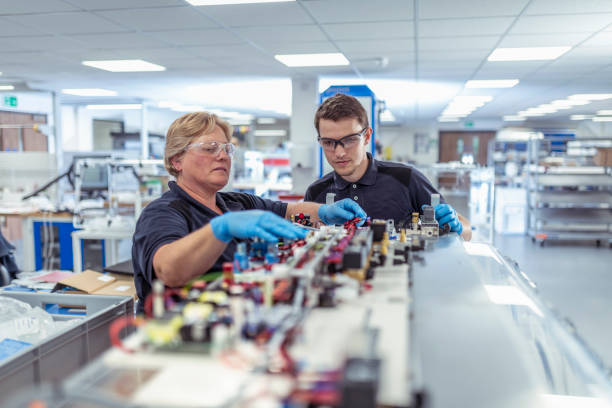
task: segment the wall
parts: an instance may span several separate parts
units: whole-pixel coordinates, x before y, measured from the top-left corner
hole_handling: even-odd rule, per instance
[[[140,132],[141,128],[141,110],[89,110],[84,106],[62,105],[62,140],[64,144],[64,150],[69,151],[92,151],[94,147],[93,119],[124,121],[125,132]],[[165,135],[170,124],[183,113],[171,111],[166,109],[149,108],[147,118],[148,134],[158,134]]]
[[[410,162],[420,164],[431,164],[437,162],[438,156],[438,129],[436,125],[430,126],[411,127],[405,126],[393,126],[383,125],[378,128],[376,138],[385,147],[391,147],[391,161]],[[415,142],[418,138],[421,142],[421,146],[419,151],[415,150]]]

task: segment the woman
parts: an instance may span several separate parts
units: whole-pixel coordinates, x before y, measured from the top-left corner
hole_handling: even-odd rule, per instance
[[[158,199],[146,206],[137,223],[133,239],[132,255],[135,284],[139,298],[139,311],[143,310],[144,300],[150,292],[153,279],[160,279],[166,286],[175,287],[183,286],[192,279],[210,270],[221,270],[223,262],[232,262],[236,246],[236,239],[258,237],[268,241],[275,241],[280,237],[294,239],[305,237],[307,231],[285,220],[292,214],[309,213],[313,221],[321,220],[325,223],[341,223],[355,217],[366,218],[365,212],[352,200],[343,200],[331,205],[323,205],[309,202],[289,204],[265,199],[245,193],[219,192],[228,182],[234,146],[230,142],[232,131],[230,125],[215,115],[203,111],[184,115],[172,123],[167,134],[164,159],[166,170],[177,179],[169,183],[169,190]]]

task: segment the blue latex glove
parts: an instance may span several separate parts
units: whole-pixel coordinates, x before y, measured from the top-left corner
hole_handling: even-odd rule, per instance
[[[451,228],[451,231],[456,231],[460,236],[463,228],[461,223],[458,218],[457,214],[453,207],[448,204],[439,204],[434,207],[435,217],[441,228],[446,224],[449,224]]]
[[[358,225],[358,226],[362,226],[368,216],[365,212],[356,202],[349,198],[336,202],[332,205],[325,204],[318,208],[318,218],[326,224],[341,224],[356,217],[362,218]]]
[[[220,216],[214,217],[210,222],[213,233],[215,237],[224,242],[228,242],[233,238],[251,238],[258,237],[270,242],[274,242],[280,237],[292,239],[300,239],[305,238],[307,234],[307,230],[298,226],[271,212],[259,210],[248,210],[244,211],[228,212]]]

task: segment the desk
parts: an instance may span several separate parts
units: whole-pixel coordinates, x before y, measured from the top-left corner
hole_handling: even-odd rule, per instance
[[[104,259],[105,261],[104,265],[112,265],[119,262],[119,252],[118,245],[120,240],[132,238],[134,231],[131,229],[114,230],[110,228],[106,230],[79,230],[72,232],[72,246],[74,270],[75,273],[80,273],[82,270],[82,251],[81,239],[97,239],[105,241]]]

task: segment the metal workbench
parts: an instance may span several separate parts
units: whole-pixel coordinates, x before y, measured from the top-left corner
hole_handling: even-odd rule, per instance
[[[592,407],[612,407],[612,383],[607,369],[573,330],[573,326],[540,300],[535,286],[519,268],[490,245],[482,243],[466,243],[454,233],[429,242],[424,251],[414,252],[412,265],[409,271],[410,281],[389,275],[398,282],[385,292],[385,298],[393,298],[399,312],[394,318],[396,335],[382,342],[396,350],[391,357],[394,365],[407,363],[407,371],[399,370],[386,387],[400,396],[410,394],[412,407],[557,407],[561,406]],[[157,406],[169,406],[164,399],[172,396],[169,390],[173,387],[188,389],[181,397],[186,403],[171,406],[221,406],[224,393],[235,393],[237,386],[248,374],[233,373],[234,381],[223,381],[223,387],[208,389],[221,375],[231,378],[227,368],[205,358],[185,354],[172,357],[172,364],[161,354],[136,353],[129,356],[113,349],[95,363],[67,381],[65,386],[74,393],[90,396],[109,387],[120,389],[113,381],[135,383],[148,381],[147,398],[158,402]],[[157,367],[166,367],[165,374],[157,374],[157,379],[173,386],[158,387],[148,379]],[[402,321],[403,297],[397,291],[408,294],[410,322]],[[107,374],[112,366],[122,367],[116,380],[109,380]],[[355,321],[359,306],[346,315],[348,320]],[[372,321],[379,323],[389,320],[389,316],[374,316]],[[320,357],[331,352],[319,346],[315,355]],[[247,382],[255,384],[261,380],[256,376]],[[317,318],[318,327],[326,320]],[[401,339],[408,332],[410,339]],[[331,333],[327,328],[319,333]],[[203,394],[209,402],[204,404]]]
[[[514,265],[490,245],[464,242],[455,236],[446,236],[439,239],[430,250],[423,254],[423,262],[414,264],[412,272],[412,287],[414,319],[411,326],[421,368],[418,380],[431,407],[493,407],[592,406],[612,405],[612,385],[606,368],[574,332],[571,325],[540,300],[534,284]],[[596,397],[602,400],[578,399],[572,397]]]

